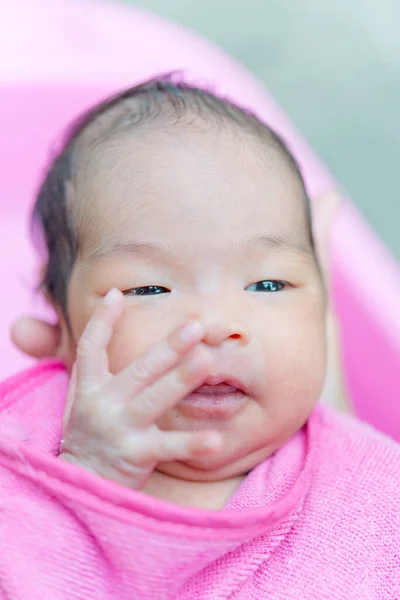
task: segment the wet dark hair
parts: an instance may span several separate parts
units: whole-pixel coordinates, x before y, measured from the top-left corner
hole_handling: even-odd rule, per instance
[[[118,139],[138,127],[158,122],[171,127],[183,121],[188,125],[199,119],[206,125],[233,125],[258,139],[265,140],[268,146],[276,149],[286,161],[300,184],[304,197],[310,243],[314,249],[310,205],[301,172],[296,160],[280,136],[250,112],[241,108],[230,101],[219,97],[210,92],[177,80],[175,76],[167,75],[127,89],[109,98],[90,109],[74,122],[67,133],[61,150],[55,157],[49,167],[38,192],[32,216],[32,226],[35,239],[45,243],[47,258],[40,287],[50,301],[61,309],[68,323],[67,290],[71,272],[79,252],[79,236],[71,214],[71,207],[68,201],[68,187],[79,167],[79,155],[88,153],[99,144]]]

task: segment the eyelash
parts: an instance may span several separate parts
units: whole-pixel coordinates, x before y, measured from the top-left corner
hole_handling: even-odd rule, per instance
[[[256,292],[257,293],[264,292],[268,292],[273,293],[281,291],[288,287],[289,284],[286,282],[278,280],[261,280],[250,285],[246,287],[246,291]],[[263,289],[249,289],[258,285],[259,285],[260,283],[263,287]]]
[[[154,295],[169,293],[170,291],[169,289],[162,286],[155,286],[152,285],[148,286],[141,286],[136,288],[132,288],[122,292],[124,296],[130,294],[143,296]]]
[[[284,290],[288,285],[286,282],[278,280],[263,280],[254,283],[246,287],[246,291],[261,293],[267,292],[272,293],[278,292]],[[123,295],[129,295],[129,294],[141,296],[146,296],[163,294],[170,293],[171,290],[162,286],[155,286],[151,285],[149,286],[142,286],[135,288],[133,288],[123,291]],[[259,286],[257,285],[262,284],[262,289],[249,289],[252,287]]]

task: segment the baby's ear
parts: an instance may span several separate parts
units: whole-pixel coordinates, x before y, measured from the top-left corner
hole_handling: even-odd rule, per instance
[[[332,228],[335,218],[339,210],[343,203],[343,199],[339,192],[333,190],[314,199],[312,203],[313,230],[317,253],[324,275],[325,280],[329,283],[329,245]]]

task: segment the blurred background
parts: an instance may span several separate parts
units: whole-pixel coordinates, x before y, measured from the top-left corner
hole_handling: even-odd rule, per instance
[[[400,169],[400,5],[398,0],[237,0],[116,0],[105,0],[109,2],[121,1],[152,11],[189,27],[217,43],[248,67],[268,88],[321,157],[398,259],[400,259],[400,202],[398,196]]]

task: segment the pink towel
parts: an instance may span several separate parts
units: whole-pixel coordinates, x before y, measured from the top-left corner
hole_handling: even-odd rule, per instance
[[[316,409],[306,426],[275,454],[251,472],[221,512],[202,511],[175,506],[120,487],[56,458],[68,376],[60,363],[46,361],[0,385],[0,598],[11,600],[162,600],[225,599],[250,600],[365,599],[400,599],[400,446],[352,419],[321,408]]]

